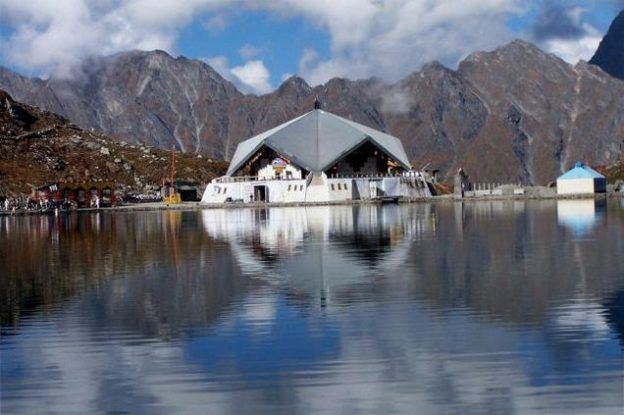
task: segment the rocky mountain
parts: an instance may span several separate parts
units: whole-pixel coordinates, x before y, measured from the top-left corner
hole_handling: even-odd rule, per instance
[[[624,11],[623,9],[611,24],[607,33],[601,42],[594,56],[591,58],[590,63],[598,66],[611,75],[620,79],[624,79]]]
[[[170,151],[153,148],[145,145],[134,145],[114,141],[100,134],[83,130],[59,115],[16,102],[4,91],[0,90],[0,196],[14,196],[30,193],[31,188],[55,182],[74,183],[88,183],[109,182],[116,183],[121,191],[141,192],[158,188],[169,171]],[[224,173],[227,166],[223,161],[214,161],[195,154],[184,154],[178,157],[176,175],[178,179],[192,180],[205,183],[215,177]]]
[[[106,57],[87,59],[66,78],[53,77],[46,81],[21,77],[6,70],[0,70],[0,86],[20,101],[36,105],[67,117],[85,129],[94,129],[117,138],[169,148],[173,145],[185,152],[196,152],[204,141],[212,147],[226,148],[229,133],[221,118],[229,112],[231,100],[242,96],[231,83],[227,82],[209,66],[199,61],[182,58],[174,59],[163,51],[145,52],[134,51]]]
[[[318,95],[324,109],[400,137],[416,169],[426,165],[439,168],[448,179],[460,167],[464,167],[474,181],[520,182],[545,185],[580,159],[591,164],[611,165],[618,159],[624,147],[624,82],[612,77],[597,67],[583,62],[573,66],[525,41],[515,41],[492,52],[480,52],[470,55],[454,71],[434,62],[393,85],[377,79],[360,80],[334,79],[313,88],[297,77],[291,77],[272,93],[262,96],[244,95],[205,63],[180,57],[174,58],[161,51],[121,53],[110,57],[86,60],[70,79],[54,77],[48,80],[26,78],[6,69],[0,70],[0,86],[20,100],[59,113],[84,128],[101,131],[119,140],[201,153],[208,156],[229,159],[240,141],[312,109],[314,99]]]

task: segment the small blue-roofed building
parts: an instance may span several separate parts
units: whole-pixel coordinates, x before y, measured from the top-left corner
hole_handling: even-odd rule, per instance
[[[557,178],[557,194],[561,195],[582,194],[589,194],[602,193],[606,192],[606,178],[602,175],[590,167],[585,165],[581,162],[577,162],[572,169]]]

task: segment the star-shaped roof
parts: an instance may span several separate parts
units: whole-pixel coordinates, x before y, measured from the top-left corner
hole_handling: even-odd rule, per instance
[[[324,111],[317,108],[301,116],[242,142],[238,146],[230,164],[227,175],[232,175],[242,167],[261,147],[266,146],[283,155],[300,167],[312,172],[320,172],[330,167],[353,150],[366,142],[371,142],[407,170],[411,168],[409,160],[399,139],[371,128]]]

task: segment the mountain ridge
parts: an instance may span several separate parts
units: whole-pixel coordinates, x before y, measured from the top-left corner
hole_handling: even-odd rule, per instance
[[[358,80],[335,78],[313,88],[298,76],[289,77],[273,92],[262,95],[244,94],[203,61],[181,57],[174,58],[165,52],[122,52],[91,64],[85,61],[84,76],[80,81],[55,79],[45,80],[26,78],[0,67],[0,86],[20,100],[61,114],[84,128],[102,131],[117,139],[200,153],[224,159],[230,158],[239,142],[312,109],[314,99],[318,97],[326,110],[400,137],[416,169],[426,164],[440,169],[447,179],[461,166],[476,180],[523,182],[533,184],[547,184],[578,159],[595,164],[611,164],[619,158],[624,144],[624,132],[620,126],[624,120],[624,104],[617,97],[624,93],[624,84],[597,67],[584,63],[573,66],[525,41],[516,40],[492,51],[473,53],[460,62],[456,71],[433,61],[395,83],[387,83],[377,78]],[[593,137],[591,144],[586,137]]]

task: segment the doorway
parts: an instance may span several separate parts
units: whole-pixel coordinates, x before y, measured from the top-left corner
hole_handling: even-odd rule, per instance
[[[259,186],[254,186],[254,200],[260,202],[268,202],[269,200],[269,196],[268,187],[265,185],[257,185]]]
[[[371,198],[375,198],[382,197],[384,192],[383,191],[381,187],[382,187],[382,181],[380,180],[370,180],[369,183],[370,196]]]

